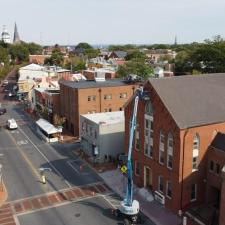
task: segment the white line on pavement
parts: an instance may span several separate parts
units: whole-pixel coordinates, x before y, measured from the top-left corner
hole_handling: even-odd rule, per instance
[[[55,171],[60,177],[64,179],[63,176],[56,168],[48,159],[45,155],[45,154],[41,152],[41,151],[31,140],[26,134],[19,126],[18,128],[23,135],[27,138],[34,147],[42,156]],[[72,187],[68,181],[66,180],[63,181],[67,184],[67,186],[71,188]]]

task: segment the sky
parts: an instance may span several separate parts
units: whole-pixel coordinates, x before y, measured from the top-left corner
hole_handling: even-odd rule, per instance
[[[21,40],[28,42],[35,42],[44,45],[51,45],[55,44],[66,45],[74,45],[80,42],[87,42],[91,44],[147,44],[162,43],[173,44],[177,35],[177,43],[203,42],[205,39],[220,35],[225,38],[225,0],[40,0],[36,1],[32,0],[0,0],[0,33],[4,24],[13,38],[14,23],[16,22]]]

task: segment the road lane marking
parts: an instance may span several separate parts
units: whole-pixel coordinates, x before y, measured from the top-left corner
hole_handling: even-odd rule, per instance
[[[55,169],[57,168],[50,162],[46,156],[37,146],[38,145],[35,145],[23,130],[19,127],[18,126],[19,131],[27,138],[34,147],[42,156],[52,168],[58,175],[59,176],[63,179],[67,186],[71,188],[72,187],[68,181],[64,179],[62,174],[57,170],[59,169]]]
[[[19,151],[26,162],[27,162],[31,169],[34,175],[37,176],[38,180],[40,180],[40,176],[39,171],[38,173],[35,167],[34,167],[32,163],[26,155],[22,150],[20,146],[18,145],[17,144],[17,143],[14,138],[13,138],[11,133],[7,130],[7,134],[8,133],[10,138],[16,146],[16,147]]]

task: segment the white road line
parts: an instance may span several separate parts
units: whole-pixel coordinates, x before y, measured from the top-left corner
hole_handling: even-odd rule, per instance
[[[71,163],[71,161],[67,161],[67,165],[68,163],[69,165],[76,173],[80,174],[80,170],[79,172]],[[73,162],[73,161],[72,160],[72,162]]]
[[[42,153],[40,149],[36,146],[26,134],[19,126],[18,128],[22,134],[26,137],[35,148],[42,156],[48,163],[59,176],[64,179],[64,181],[67,185],[67,186],[71,188],[72,187],[68,181],[63,178],[63,176],[56,168],[48,159],[45,155],[45,154]]]

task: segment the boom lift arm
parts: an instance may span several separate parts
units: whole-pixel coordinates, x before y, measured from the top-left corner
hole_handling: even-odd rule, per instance
[[[136,94],[134,101],[133,111],[132,118],[130,126],[129,141],[128,151],[127,166],[127,188],[126,195],[125,199],[121,202],[119,209],[120,214],[121,214],[127,219],[131,222],[133,223],[137,222],[138,215],[139,211],[139,203],[137,200],[133,200],[133,179],[132,172],[133,174],[131,157],[133,142],[134,134],[136,127],[137,112],[138,108],[139,99],[145,98],[144,97],[143,87],[139,87],[141,88],[137,89]]]

